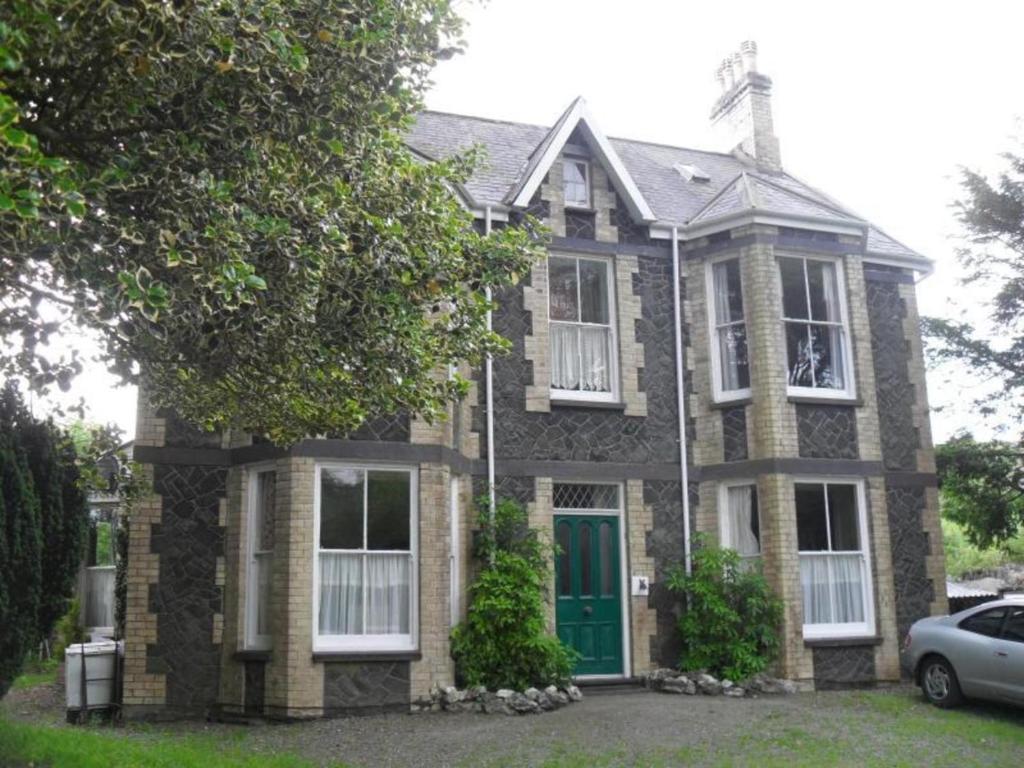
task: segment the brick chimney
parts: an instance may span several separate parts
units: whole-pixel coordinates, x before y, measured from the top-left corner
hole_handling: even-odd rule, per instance
[[[730,149],[739,150],[755,160],[758,166],[766,170],[781,170],[781,160],[778,140],[774,133],[770,99],[772,80],[757,70],[757,44],[753,41],[746,41],[741,44],[739,51],[723,60],[716,73],[722,92],[711,113],[712,122],[731,142]]]

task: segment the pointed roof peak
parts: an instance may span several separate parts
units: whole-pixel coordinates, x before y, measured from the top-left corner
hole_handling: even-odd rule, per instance
[[[654,221],[656,217],[635,183],[618,154],[592,116],[583,96],[579,94],[568,106],[530,154],[516,182],[512,186],[505,198],[508,204],[523,207],[527,206],[557,157],[573,132],[578,127],[582,127],[584,136],[595,155],[602,163],[617,191],[622,197],[633,218],[638,221]]]

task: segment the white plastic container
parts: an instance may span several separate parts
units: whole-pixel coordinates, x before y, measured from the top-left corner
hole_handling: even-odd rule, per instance
[[[65,652],[65,676],[66,704],[68,711],[82,711],[83,665],[84,661],[86,709],[105,709],[110,707],[115,699],[116,664],[122,649],[122,643],[111,641],[103,641],[70,645]]]

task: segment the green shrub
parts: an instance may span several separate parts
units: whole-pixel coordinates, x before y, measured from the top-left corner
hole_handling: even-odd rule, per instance
[[[465,621],[452,631],[452,653],[463,681],[469,685],[482,685],[491,689],[508,688],[522,690],[532,685],[540,687],[568,682],[576,661],[576,653],[546,632],[546,587],[554,551],[540,540],[537,531],[529,528],[525,509],[514,501],[504,500],[497,502],[493,522],[489,513],[488,500],[483,498],[478,501],[480,530],[474,544],[474,554],[482,563],[481,571],[470,588],[470,603]]]
[[[711,545],[702,537],[698,537],[692,559],[692,574],[688,576],[681,567],[669,572],[667,587],[686,601],[686,607],[678,622],[683,648],[680,664],[683,670],[706,670],[715,675],[734,680],[743,680],[766,669],[778,652],[783,603],[775,597],[760,570],[745,567],[736,551]]]
[[[63,660],[66,649],[72,645],[87,642],[88,638],[81,620],[80,611],[80,603],[78,598],[74,598],[70,601],[67,613],[58,620],[56,627],[56,640],[53,651],[53,657]]]

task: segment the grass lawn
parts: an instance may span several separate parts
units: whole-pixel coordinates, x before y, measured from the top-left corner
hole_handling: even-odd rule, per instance
[[[141,738],[125,738],[120,732],[98,727],[57,728],[16,723],[0,719],[0,766],[42,766],[60,768],[313,768],[313,763],[292,755],[255,755],[246,751],[240,743],[208,736],[147,736],[143,734]]]
[[[42,685],[55,683],[57,671],[56,669],[46,671],[27,673],[20,676],[15,679],[12,685],[12,690],[22,690]]]
[[[1024,710],[975,703],[949,712],[924,704],[918,692],[905,688],[887,690],[834,692],[738,701],[641,693],[595,696],[555,714],[524,718],[491,718],[473,715],[393,715],[285,725],[245,727],[198,723],[165,725],[87,726],[38,725],[25,719],[32,715],[4,701],[6,712],[0,710],[0,766],[63,768],[284,768],[448,765],[469,768],[620,768],[669,768],[673,766],[748,766],[760,768],[929,766],[1019,768],[1024,764]]]

